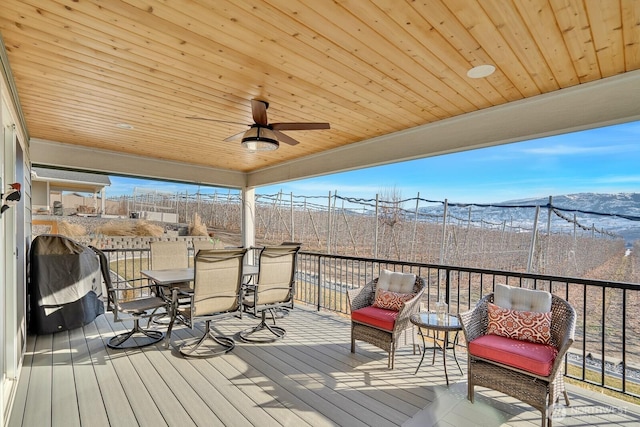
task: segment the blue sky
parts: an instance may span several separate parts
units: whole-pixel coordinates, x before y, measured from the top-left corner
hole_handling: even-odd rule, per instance
[[[336,191],[343,197],[374,198],[376,194],[395,189],[404,198],[415,197],[419,192],[421,198],[469,203],[493,203],[520,199],[586,192],[610,193],[629,192],[640,192],[640,121],[535,140],[416,160],[258,188],[257,194],[274,194],[281,190],[299,196],[325,196]],[[134,187],[171,192],[182,191],[197,192],[198,186],[138,180],[111,176],[112,186],[107,189],[107,196],[132,193]],[[213,193],[213,189],[200,187],[201,192]]]

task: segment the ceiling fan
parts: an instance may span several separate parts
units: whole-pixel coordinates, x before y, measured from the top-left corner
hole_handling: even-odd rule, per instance
[[[269,151],[276,150],[279,146],[279,142],[283,142],[290,145],[295,145],[300,142],[282,132],[284,130],[315,130],[330,129],[330,123],[307,123],[303,122],[283,123],[269,123],[267,117],[267,110],[269,103],[265,101],[256,99],[252,99],[251,104],[254,123],[250,125],[248,130],[228,137],[223,141],[233,141],[241,138],[243,146],[251,151]],[[238,124],[245,124],[220,120],[189,116],[188,119],[205,120],[225,123]]]

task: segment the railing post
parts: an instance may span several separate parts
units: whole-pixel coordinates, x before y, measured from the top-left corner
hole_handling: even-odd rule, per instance
[[[321,260],[321,256],[318,256],[318,262],[317,269],[318,273],[317,275],[318,279],[317,286],[317,311],[319,312],[321,308],[321,294],[322,272],[321,268],[322,264]]]

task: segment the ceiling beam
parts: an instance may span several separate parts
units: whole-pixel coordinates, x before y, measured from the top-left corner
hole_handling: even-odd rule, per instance
[[[199,185],[208,185],[227,188],[243,188],[246,184],[246,177],[244,173],[217,169],[190,164],[149,158],[90,148],[33,138],[30,142],[30,148],[31,160],[34,165],[48,167],[58,168],[153,179],[183,182]]]

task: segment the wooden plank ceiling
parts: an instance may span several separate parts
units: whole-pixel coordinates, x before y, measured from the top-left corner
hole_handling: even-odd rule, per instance
[[[239,172],[248,173],[391,133],[640,69],[640,0],[427,0],[413,1],[381,0],[263,0],[169,0],[3,0],[0,9],[0,29],[30,138]],[[273,153],[249,153],[236,142],[223,142],[226,137],[241,132],[252,123],[250,100],[256,98],[269,101],[269,122],[330,122],[331,130],[285,132],[301,142],[295,146],[283,144]],[[482,63],[496,66],[496,73],[484,79],[470,79],[466,71]],[[187,115],[229,122],[190,120]],[[134,129],[120,129],[117,124],[130,124]]]

